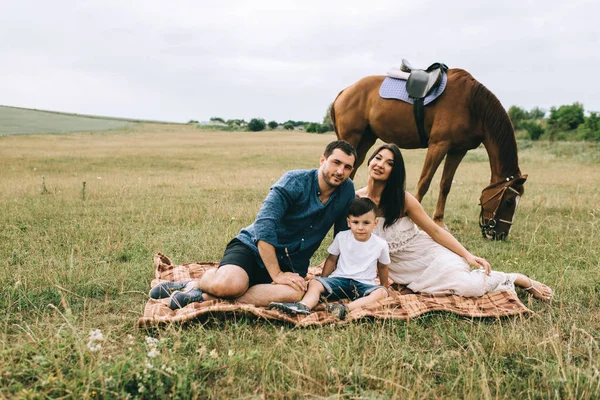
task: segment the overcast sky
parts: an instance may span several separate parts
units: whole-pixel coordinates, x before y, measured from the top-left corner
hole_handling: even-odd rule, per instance
[[[528,109],[538,106],[544,108],[582,102],[586,111],[600,111],[600,4],[597,0],[497,1],[389,1],[265,0],[241,1],[75,0],[71,1],[19,0],[0,4],[0,105],[6,105],[89,114],[185,122],[191,119],[207,120],[211,117],[252,119],[321,121],[327,109],[340,90],[367,75],[383,75],[405,57],[415,66],[426,66],[435,61],[466,70],[496,94],[506,109],[514,104]]]

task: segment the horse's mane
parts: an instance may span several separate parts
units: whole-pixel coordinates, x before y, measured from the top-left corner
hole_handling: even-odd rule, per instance
[[[515,173],[514,166],[518,166],[518,159],[516,139],[513,126],[507,113],[502,105],[495,95],[482,84],[473,78],[466,71],[462,71],[470,78],[472,84],[469,102],[470,112],[473,119],[480,122],[483,128],[485,137],[489,139],[490,144],[498,147],[503,160],[502,164],[506,170],[501,172],[506,175]],[[459,75],[459,78],[468,78]]]

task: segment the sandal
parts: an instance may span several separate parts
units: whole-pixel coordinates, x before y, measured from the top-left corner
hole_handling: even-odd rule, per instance
[[[553,296],[553,293],[550,287],[542,283],[529,278],[530,283],[530,287],[524,288],[522,288],[533,296],[533,297],[542,301],[550,301]],[[541,288],[546,288],[549,294],[550,295],[545,295],[540,289],[535,287],[536,282],[539,286],[540,284]]]

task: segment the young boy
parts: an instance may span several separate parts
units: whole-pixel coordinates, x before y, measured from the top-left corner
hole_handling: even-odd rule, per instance
[[[321,276],[310,281],[306,293],[300,302],[292,303],[284,303],[274,302],[270,303],[269,308],[279,310],[289,314],[310,314],[312,309],[317,305],[321,296],[328,300],[333,300],[346,298],[354,300],[347,305],[336,303],[327,303],[326,310],[339,318],[343,320],[348,312],[384,298],[388,296],[388,266],[390,262],[388,245],[386,241],[371,233],[377,225],[378,221],[375,214],[375,203],[368,198],[357,198],[350,203],[347,220],[350,230],[338,233],[328,250],[329,254],[325,262]],[[377,272],[382,286],[374,285]]]

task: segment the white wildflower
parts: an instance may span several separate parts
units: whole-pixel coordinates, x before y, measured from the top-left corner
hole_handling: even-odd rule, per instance
[[[92,329],[89,333],[89,340],[86,345],[91,352],[96,352],[100,350],[102,346],[100,342],[104,341],[104,337],[100,329]]]
[[[147,354],[148,358],[154,358],[161,354],[160,353],[156,348],[151,348],[149,352]]]
[[[153,369],[153,366],[150,362],[146,362],[145,367],[149,369]]]
[[[103,341],[104,339],[103,335],[100,329],[94,329],[89,331],[89,340],[92,341]]]
[[[230,349],[228,352],[228,356],[230,357],[234,355],[234,351]]]
[[[146,336],[145,341],[147,346],[150,347],[156,347],[158,344],[158,339],[152,337]]]
[[[217,349],[213,349],[209,354],[210,357],[214,359],[217,359],[219,356],[217,351],[215,350]]]
[[[87,346],[91,353],[92,352],[96,352],[100,350],[102,346],[101,343],[92,341],[87,342]]]

